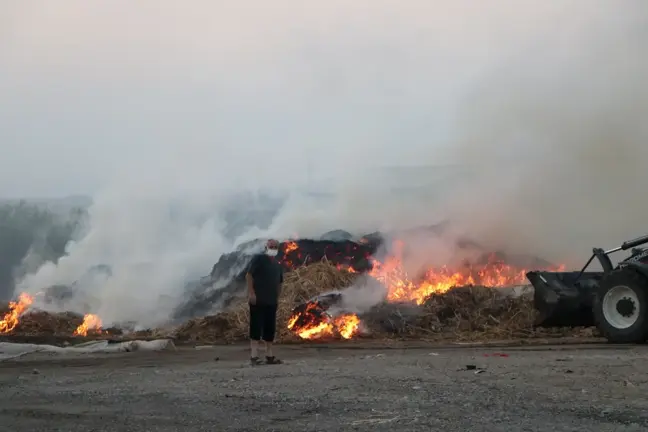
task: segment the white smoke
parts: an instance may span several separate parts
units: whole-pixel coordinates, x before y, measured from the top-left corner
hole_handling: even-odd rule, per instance
[[[114,130],[111,145],[96,150],[114,167],[94,199],[86,236],[69,246],[67,255],[56,265],[48,263],[20,282],[18,289],[34,292],[51,285],[77,282],[93,265],[110,265],[113,277],[87,282],[82,288],[106,324],[127,320],[153,326],[168,318],[187,281],[206,274],[221,254],[254,237],[314,236],[341,227],[355,233],[433,224],[451,218],[455,235],[467,234],[494,247],[538,253],[561,259],[601,241],[619,240],[639,230],[648,215],[640,197],[644,178],[646,97],[644,51],[646,8],[640,0],[620,4],[595,0],[446,2],[320,2],[304,9],[303,2],[282,0],[250,7],[226,9],[207,2],[198,7],[160,1],[154,14],[141,5],[128,3],[128,31],[122,35],[124,14],[113,7],[85,2],[46,11],[22,10],[14,14],[32,23],[30,27],[14,26],[17,43],[6,54],[33,74],[61,49],[59,70],[75,79],[76,63],[90,52],[108,67],[86,66],[79,88],[102,88],[114,78],[121,108],[104,112],[111,124],[98,121],[106,130]],[[406,263],[413,268],[454,259],[453,241],[417,239]],[[247,228],[234,231],[226,216],[233,196],[246,193],[254,197]],[[287,198],[276,215],[258,198],[263,191],[278,192]],[[115,105],[115,98],[97,94],[93,104]],[[26,49],[34,55],[24,64],[17,61]],[[59,40],[74,40],[77,45],[49,46]],[[326,196],[305,195],[306,190],[326,192]],[[165,28],[164,33],[149,35],[150,28]],[[34,36],[56,34],[61,38]]]
[[[648,206],[640,197],[648,178],[645,167],[648,160],[648,87],[644,84],[648,71],[648,57],[643,52],[643,42],[648,36],[648,3],[630,0],[614,10],[595,2],[587,6],[565,8],[542,33],[532,39],[526,49],[502,61],[479,80],[457,115],[457,158],[472,169],[474,176],[462,184],[448,210],[448,216],[463,228],[468,235],[476,237],[493,247],[532,251],[547,258],[576,265],[583,263],[593,246],[610,247],[647,233]]]

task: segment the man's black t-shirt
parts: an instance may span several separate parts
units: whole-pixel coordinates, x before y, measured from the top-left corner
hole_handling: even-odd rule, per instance
[[[257,304],[262,305],[277,305],[280,291],[280,286],[283,281],[283,269],[277,261],[265,254],[260,254],[253,257],[248,270],[253,279],[253,287],[256,297]]]

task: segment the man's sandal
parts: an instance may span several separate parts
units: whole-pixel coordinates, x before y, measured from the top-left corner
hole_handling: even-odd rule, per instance
[[[260,365],[264,363],[258,358],[260,357],[251,357],[250,360],[250,364],[253,366]]]
[[[277,358],[274,356],[266,356],[266,364],[282,364],[283,362],[281,359]]]

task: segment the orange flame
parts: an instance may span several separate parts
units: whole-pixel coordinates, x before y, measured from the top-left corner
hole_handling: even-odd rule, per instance
[[[285,243],[285,247],[284,252],[285,254],[289,253],[298,249],[298,245],[296,242],[292,241]]]
[[[300,338],[305,339],[314,339],[326,336],[333,336],[337,334],[346,339],[350,339],[360,331],[360,320],[358,316],[354,314],[347,314],[338,316],[333,319],[323,318],[320,322],[316,322],[294,329],[295,325],[301,314],[298,314],[291,317],[288,324],[288,329],[295,331]],[[316,304],[309,304],[304,313],[307,314],[315,308]]]
[[[26,293],[21,293],[17,301],[9,303],[9,310],[0,321],[0,333],[8,333],[14,330],[18,324],[20,316],[24,314],[25,312],[33,302],[33,297]]]
[[[425,273],[424,277],[417,281],[412,280],[404,269],[399,258],[395,257],[389,258],[383,263],[376,261],[369,275],[381,282],[388,288],[387,300],[392,301],[407,301],[422,305],[431,295],[444,293],[454,287],[478,285],[493,287],[502,287],[526,284],[526,274],[528,270],[507,265],[491,256],[488,262],[479,266],[469,265],[459,269],[451,269],[446,266],[428,269]]]
[[[282,263],[292,267],[294,266],[294,262],[292,261],[288,255],[293,252],[298,250],[299,248],[298,244],[294,241],[290,241],[285,243],[283,255],[283,259],[281,261]]]
[[[360,320],[358,316],[354,314],[345,315],[336,317],[334,321],[334,325],[337,329],[338,333],[345,339],[349,339],[359,332],[360,324]]]
[[[328,335],[330,336],[333,335],[333,328],[331,324],[327,322],[322,322],[312,327],[307,327],[302,329],[298,331],[298,335],[303,339],[311,339]]]
[[[526,277],[527,269],[512,266],[503,262],[494,254],[489,255],[486,262],[478,265],[468,264],[456,269],[451,269],[446,266],[428,268],[423,277],[416,281],[412,280],[403,267],[401,258],[403,246],[402,242],[394,242],[395,255],[382,262],[372,259],[373,268],[368,274],[381,282],[388,288],[387,301],[413,302],[421,304],[434,294],[442,294],[455,287],[478,285],[489,287],[503,287],[527,284]],[[550,270],[557,271],[563,271],[564,265]]]
[[[96,315],[92,314],[86,314],[84,317],[83,323],[77,327],[77,328],[72,335],[79,336],[87,336],[89,331],[99,331],[102,326],[102,322],[100,318]]]

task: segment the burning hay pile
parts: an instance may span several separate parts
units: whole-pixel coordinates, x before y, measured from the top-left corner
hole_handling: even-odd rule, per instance
[[[23,292],[16,301],[10,302],[8,306],[0,311],[0,335],[40,336],[44,335],[51,336],[99,336],[108,334],[102,327],[101,320],[96,315],[90,314],[82,315],[71,312],[53,313],[37,310],[29,310],[35,298]]]
[[[82,315],[71,312],[56,313],[52,313],[41,311],[34,311],[26,314],[21,317],[20,321],[14,330],[14,333],[26,336],[31,336],[47,334],[53,336],[68,336],[74,334],[79,327],[83,324],[84,319]]]
[[[336,291],[350,286],[359,274],[339,269],[335,266],[326,262],[321,262],[299,268],[286,274],[282,288],[281,301],[278,310],[278,337],[282,340],[298,340],[299,338],[286,326],[295,307],[324,292]],[[211,342],[245,340],[248,336],[248,319],[249,309],[246,297],[240,297],[224,312],[217,315],[190,320],[176,330],[176,337],[180,340],[188,341]]]
[[[515,297],[506,295],[498,288],[490,288],[481,286],[453,288],[443,294],[434,294],[416,309],[406,303],[395,304],[385,303],[369,311],[363,318],[372,333],[395,335],[405,338],[419,338],[437,340],[467,340],[496,339],[500,340],[532,337],[536,335],[533,324],[536,318],[531,295],[525,294]]]
[[[535,312],[530,292],[515,296],[509,295],[504,289],[479,286],[458,287],[448,286],[439,293],[432,293],[421,299],[411,298],[407,301],[392,300],[394,296],[393,286],[384,301],[359,313],[345,309],[345,289],[357,284],[367,284],[366,279],[375,277],[348,271],[322,261],[287,273],[278,312],[278,339],[283,342],[296,342],[302,340],[324,340],[370,338],[392,338],[437,341],[449,341],[504,340],[508,339],[561,336],[591,336],[591,331],[583,333],[583,329],[562,329],[553,331],[534,329]],[[203,343],[242,341],[248,338],[248,307],[246,298],[242,298],[221,314],[191,320],[176,330],[176,336],[179,340]]]
[[[371,235],[357,240],[299,240],[282,242],[277,260],[286,271],[278,313],[278,339],[283,342],[310,340],[353,339],[365,337],[440,340],[504,339],[552,336],[551,331],[534,329],[535,314],[531,295],[507,296],[502,288],[525,285],[527,268],[557,270],[553,266],[534,257],[507,257],[502,254],[488,253],[473,243],[457,244],[458,249],[471,252],[472,260],[455,260],[455,266],[425,266],[424,274],[409,276],[403,264],[408,251],[404,242],[395,240],[389,253],[385,255],[381,236]],[[166,329],[150,330],[147,334],[174,336],[180,342],[211,343],[233,342],[247,339],[249,315],[244,278],[245,268],[251,257],[244,249],[221,256],[210,276],[203,278],[187,292],[187,302],[179,307],[174,319],[185,322],[170,334]],[[120,329],[103,329],[101,321],[96,315],[52,314],[29,309],[34,299],[27,294],[22,294],[0,316],[0,334],[24,335],[41,334],[76,336],[114,336],[123,334]],[[219,314],[198,318],[194,317],[216,307],[225,307]],[[571,336],[582,331],[558,329],[552,335]],[[142,333],[131,332],[130,336],[147,336]]]
[[[457,241],[456,248],[463,257],[473,256],[473,262],[457,261],[453,267],[429,267],[425,274],[409,277],[402,262],[413,252],[403,240],[392,240],[390,249],[385,243],[387,237],[375,233],[356,240],[298,240],[281,243],[277,259],[286,273],[279,313],[279,339],[290,340],[340,338],[349,339],[368,335],[377,336],[419,337],[429,334],[456,334],[456,328],[479,332],[492,327],[502,314],[501,308],[518,308],[518,314],[509,320],[525,321],[515,328],[528,329],[532,326],[531,305],[529,298],[515,300],[520,304],[506,304],[512,301],[493,297],[490,301],[505,304],[490,307],[489,322],[478,325],[473,321],[482,313],[474,309],[485,305],[490,290],[471,290],[469,303],[465,293],[461,297],[462,304],[444,308],[439,315],[435,309],[443,299],[457,303],[458,294],[454,291],[446,296],[438,296],[455,287],[478,286],[502,287],[526,284],[526,268],[550,268],[550,264],[534,257],[506,257],[500,254],[489,253],[473,242]],[[206,342],[239,340],[247,338],[248,308],[245,298],[244,264],[245,256],[242,252],[235,252],[222,257],[214,267],[211,280],[194,292],[180,316],[192,317],[218,302],[226,308],[219,315],[191,319],[178,329],[177,335],[181,340]],[[361,298],[362,308],[349,307],[350,288],[371,283],[381,286],[369,293],[370,303]],[[238,272],[230,284],[211,291],[209,286],[218,285],[214,275],[230,274],[234,267]],[[414,238],[438,236],[442,230],[435,225],[408,234]],[[462,313],[458,311],[471,302],[473,310]],[[369,291],[361,290],[354,295],[361,297]],[[226,303],[221,300],[225,292],[230,298]],[[376,291],[386,291],[376,298]],[[232,294],[241,296],[232,301]],[[451,308],[452,317],[446,315]]]

